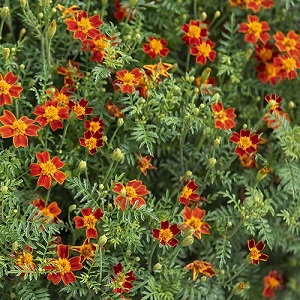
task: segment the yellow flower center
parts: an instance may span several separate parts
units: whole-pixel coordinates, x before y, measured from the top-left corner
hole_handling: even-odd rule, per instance
[[[295,49],[296,43],[297,42],[293,39],[292,39],[285,37],[282,43],[286,48],[287,52],[288,51]]]
[[[187,36],[195,38],[199,37],[201,32],[201,28],[197,26],[193,25],[191,25],[190,27],[189,25],[189,29],[187,35]]]
[[[84,227],[94,228],[96,223],[97,223],[97,220],[94,215],[88,215],[90,216],[85,216],[83,217]]]
[[[214,112],[214,118],[218,119],[224,122],[224,121],[228,119],[226,115],[226,112],[223,110],[222,110],[218,112]]]
[[[69,261],[65,258],[59,258],[56,263],[59,271],[61,274],[65,274],[71,271],[71,266]]]
[[[259,55],[263,61],[267,61],[271,59],[272,57],[272,50],[264,48],[260,51]]]
[[[92,258],[94,256],[94,252],[92,246],[92,244],[86,244],[80,247],[80,252],[81,256],[83,256],[85,258]]]
[[[32,254],[28,253],[24,251],[23,252],[20,256],[19,256],[17,260],[17,264],[18,266],[31,265],[33,262],[33,258]]]
[[[89,130],[93,132],[94,132],[98,131],[101,127],[99,123],[100,122],[95,122],[91,121],[90,123]]]
[[[206,57],[208,57],[211,51],[211,46],[208,44],[204,42],[204,43],[201,44],[197,46],[197,48],[198,52],[205,56]]]
[[[13,132],[14,130],[14,135],[25,134],[25,131],[27,128],[28,127],[26,123],[21,120],[17,120],[13,122],[12,126]]]
[[[96,51],[102,51],[106,48],[108,43],[102,38],[94,41],[95,47],[93,50]]]
[[[192,217],[185,222],[187,225],[188,226],[193,228],[196,229],[200,227],[202,222],[201,221],[200,219],[193,216],[190,216]]]
[[[85,107],[83,107],[79,105],[75,105],[73,108],[74,113],[78,116],[84,115],[85,113]]]
[[[6,82],[5,80],[1,80],[0,83],[0,95],[3,94],[8,94],[9,92],[9,88],[10,90],[11,85]]]
[[[277,73],[277,71],[275,67],[274,67],[272,63],[268,63],[270,64],[266,64],[265,71],[266,69],[266,73],[269,79],[270,78],[276,77]]]
[[[91,24],[88,18],[82,18],[81,20],[77,22],[78,28],[81,31],[85,33],[87,33],[90,29],[94,28],[91,25]]]
[[[240,137],[240,139],[238,143],[238,147],[243,149],[244,150],[245,150],[253,145],[252,144],[252,143],[249,137]]]
[[[165,241],[166,243],[173,238],[173,235],[170,229],[168,228],[166,229],[161,229],[159,233],[159,240],[161,241]]]
[[[163,45],[162,44],[159,40],[156,39],[152,39],[154,40],[151,40],[149,44],[151,49],[157,54],[159,54],[162,49],[163,49]]]
[[[136,197],[137,195],[135,189],[131,186],[126,186],[125,189],[126,193],[126,197],[131,198]]]
[[[273,289],[279,286],[280,284],[280,283],[275,277],[271,277],[269,280],[269,284],[271,289]]]
[[[126,73],[121,79],[123,83],[129,85],[133,85],[133,80],[134,82],[135,77],[134,75],[130,73]]]
[[[282,61],[282,69],[283,69],[288,73],[294,70],[296,66],[296,61],[291,57],[288,58]]]
[[[184,190],[182,191],[180,196],[183,198],[188,199],[193,192],[194,191],[186,186],[182,189]]]
[[[118,279],[114,281],[118,281],[118,284],[120,287],[123,286],[123,285],[126,281],[126,277],[124,273],[120,272],[117,274],[118,278]]]
[[[260,251],[256,248],[252,248],[250,251],[250,256],[252,260],[259,260],[259,255]]]
[[[51,122],[55,120],[59,120],[60,119],[58,115],[58,108],[57,108],[53,106],[47,106],[45,109],[44,117],[45,116],[47,118],[48,122]]]
[[[244,2],[253,2],[258,5],[261,5],[262,0],[247,0]]]
[[[51,218],[52,219],[56,218],[54,217],[56,216],[52,213],[50,211],[48,207],[45,207],[42,211],[42,216],[46,217],[46,216]]]
[[[97,142],[96,138],[92,137],[90,138],[85,140],[85,143],[89,150],[97,148]]]
[[[49,175],[53,176],[53,175],[57,170],[56,166],[50,161],[46,161],[48,162],[42,163],[40,164],[41,170],[42,168],[41,174],[44,175]]]
[[[60,93],[59,94],[57,97],[57,101],[61,103],[62,104],[63,104],[67,105],[69,101],[69,100],[68,96],[64,95],[66,94]]]
[[[249,23],[248,26],[247,33],[255,35],[255,37],[257,37],[261,34],[262,30],[262,24],[259,22],[254,21],[254,22]]]

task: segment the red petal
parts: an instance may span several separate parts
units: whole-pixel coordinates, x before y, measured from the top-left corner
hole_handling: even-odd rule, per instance
[[[161,229],[165,229],[169,228],[169,221],[167,220],[165,221],[161,221],[160,225]]]
[[[254,248],[255,244],[255,240],[253,239],[249,240],[247,242],[249,250],[252,250],[250,249]]]
[[[96,219],[99,220],[103,217],[104,214],[100,208],[97,208],[93,214]]]
[[[57,247],[57,253],[59,258],[63,258],[67,259],[69,255],[69,246],[67,245],[59,244]]]
[[[40,163],[44,163],[50,160],[50,156],[48,152],[46,151],[42,152],[38,152],[36,153],[36,157],[39,162]]]
[[[55,166],[58,170],[59,169],[63,167],[65,165],[64,162],[62,162],[56,155],[51,161]]]
[[[92,214],[92,208],[85,208],[81,210],[82,215],[84,216],[88,216]]]
[[[74,271],[76,271],[82,269],[81,259],[80,256],[75,256],[77,257],[71,257],[73,258],[69,259],[69,262],[71,266],[71,270]]]
[[[2,136],[2,138],[8,138],[13,136],[14,135],[14,131],[11,127],[10,125],[6,125],[1,127],[0,128],[0,133]]]
[[[84,226],[84,220],[83,218],[79,216],[75,216],[74,219],[76,229],[77,228],[83,228]]]
[[[57,170],[59,171],[57,171],[53,174],[53,178],[60,184],[63,184],[67,177],[65,173],[61,171]]]
[[[172,247],[176,246],[178,244],[178,240],[174,238],[172,238],[167,242],[169,246],[170,245]]]
[[[152,236],[157,239],[159,238],[159,236],[160,230],[158,229],[152,229]]]
[[[37,176],[41,174],[41,169],[40,164],[34,163],[29,166],[30,170],[30,175],[33,176]]]
[[[63,283],[66,285],[67,285],[72,282],[75,282],[76,280],[76,279],[75,275],[71,272],[68,272],[66,273],[61,276],[62,278]]]
[[[96,238],[98,237],[98,233],[96,229],[94,228],[87,228],[86,233],[86,237],[90,239],[91,238],[97,239]]]
[[[24,135],[18,134],[20,135],[15,135],[13,138],[13,143],[15,147],[16,148],[23,147],[27,147],[28,145],[28,139],[26,135]]]
[[[61,281],[61,275],[60,273],[54,274],[55,273],[51,273],[47,275],[47,279],[51,281],[52,281],[53,284],[56,285]]]
[[[258,249],[256,250],[262,251],[264,249],[265,245],[262,241],[260,241],[254,246]]]
[[[51,176],[47,175],[40,175],[39,179],[38,177],[37,185],[39,186],[43,186],[47,189],[49,189],[51,186]]]
[[[170,229],[173,235],[175,236],[181,231],[178,227],[177,224],[174,224],[170,226]]]

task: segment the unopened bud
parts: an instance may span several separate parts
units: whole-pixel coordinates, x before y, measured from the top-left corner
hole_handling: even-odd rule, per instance
[[[9,14],[9,8],[10,7],[6,6],[2,8],[1,13],[1,17],[3,20],[6,19],[6,18]]]
[[[16,240],[12,245],[12,251],[15,251],[18,247],[18,243]]]
[[[135,259],[138,263],[140,261],[140,257],[136,256],[138,257],[135,257]]]
[[[220,97],[219,93],[217,93],[214,95],[215,103],[217,103],[219,101]]]
[[[70,213],[75,210],[76,210],[77,207],[76,204],[73,204],[69,206],[68,210]]]
[[[216,138],[214,141],[214,147],[218,147],[220,144],[220,138]]]
[[[117,124],[119,128],[120,127],[123,126],[124,122],[124,119],[122,118],[118,118]]]
[[[78,171],[81,172],[85,170],[87,165],[86,161],[81,160],[78,165]]]
[[[289,109],[293,109],[295,107],[295,103],[293,101],[289,101],[288,105]]]
[[[8,187],[4,185],[4,186],[1,187],[1,192],[4,194],[6,194],[8,190]]]
[[[99,184],[99,189],[101,192],[104,188],[104,185],[102,184],[103,183]]]
[[[205,104],[203,103],[200,104],[200,109],[201,109],[205,108]]]
[[[156,263],[153,267],[153,271],[156,272],[160,272],[162,268],[162,265],[160,263]]]
[[[23,64],[21,64],[20,67],[21,70],[24,70],[25,69],[25,65]]]
[[[27,3],[27,0],[20,0],[20,5],[23,9],[26,5]]]
[[[201,20],[204,21],[207,19],[207,14],[204,12],[202,12],[201,15]]]
[[[190,227],[189,229],[185,231],[183,236],[185,237],[183,238],[190,236],[192,236],[193,235],[195,231],[193,227]]]
[[[56,32],[56,22],[54,21],[52,21],[48,28],[47,33],[49,39],[52,39]]]
[[[98,243],[99,247],[103,247],[107,242],[108,239],[107,239],[106,235],[103,235],[99,237]]]
[[[132,251],[128,249],[127,251],[126,249],[125,255],[126,257],[130,257],[132,253]]]
[[[194,240],[193,236],[190,235],[183,239],[182,243],[181,241],[181,246],[183,247],[187,247],[193,244]]]
[[[210,158],[209,161],[209,165],[212,169],[213,168],[216,162],[216,159],[213,157],[214,158]]]
[[[245,60],[247,61],[252,57],[253,51],[250,47],[249,50],[248,48],[245,54]]]
[[[266,177],[268,173],[272,171],[272,168],[267,168],[269,167],[265,166],[263,168],[259,170],[256,176],[255,181],[256,184],[262,180]]]
[[[188,170],[187,172],[186,170],[185,176],[189,178],[193,175],[192,171]]]
[[[111,155],[112,160],[115,161],[119,162],[120,161],[124,159],[124,155],[120,149],[118,148],[116,148]]]
[[[202,283],[206,282],[207,278],[206,276],[203,276],[200,278],[201,282],[204,282]]]
[[[242,126],[245,131],[247,128],[247,124],[243,124],[243,126]]]
[[[220,17],[221,13],[221,12],[217,10],[214,14],[214,19],[216,19]]]
[[[198,116],[200,110],[198,109],[200,108],[195,108],[193,114],[194,112],[194,116]]]
[[[26,33],[26,29],[25,28],[21,28],[20,32],[19,33],[19,40],[20,40],[24,37]]]
[[[40,12],[37,16],[38,16],[39,19],[42,19],[44,16],[44,14]]]
[[[107,4],[108,0],[101,0],[102,4],[105,5]]]
[[[208,68],[208,67],[202,72],[201,77],[202,82],[205,82],[209,77],[211,72],[211,68]]]
[[[4,60],[7,60],[9,58],[10,54],[10,48],[3,48],[2,55]]]

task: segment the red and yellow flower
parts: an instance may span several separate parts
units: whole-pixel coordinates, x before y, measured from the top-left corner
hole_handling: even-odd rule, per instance
[[[274,1],[272,0],[244,0],[245,3],[247,8],[252,9],[254,12],[258,12],[259,11],[261,7],[263,7],[267,9],[269,9],[274,5]]]
[[[90,261],[91,262],[93,261],[95,254],[96,249],[97,251],[97,244],[90,243],[88,238],[86,238],[82,244],[81,246],[71,246],[70,249],[71,250],[78,252],[82,263],[86,260]]]
[[[71,109],[75,115],[76,115],[79,120],[83,120],[86,115],[91,115],[93,111],[93,108],[91,107],[87,107],[88,101],[83,98],[76,104],[70,100],[68,104],[69,109]]]
[[[60,89],[60,91],[55,87],[54,86],[47,90],[46,91],[47,94],[51,100],[52,101],[58,101],[60,107],[61,106],[68,107],[68,104],[70,100],[70,98],[73,94],[74,93],[74,89],[72,86],[66,85]]]
[[[278,290],[282,288],[283,279],[281,275],[278,274],[276,270],[271,270],[268,275],[264,277],[264,284],[263,297],[268,298],[274,298],[275,296],[275,290]]]
[[[207,36],[207,25],[197,20],[190,20],[189,24],[184,23],[181,28],[181,29],[185,34],[182,38],[183,42],[188,46],[195,44],[199,44],[201,42],[201,38],[206,38]]]
[[[57,4],[57,8],[62,12],[62,16],[63,18],[74,19],[76,15],[82,11],[83,10],[81,10],[77,7],[79,6],[73,5],[67,8],[61,5],[62,4]]]
[[[224,130],[224,129],[228,130],[234,127],[235,127],[236,123],[234,120],[234,119],[236,116],[234,112],[234,108],[230,108],[224,109],[223,104],[220,102],[216,102],[218,103],[212,104],[212,110],[214,114],[215,126],[215,128],[218,128]]]
[[[33,201],[33,205],[41,212],[41,216],[47,218],[46,221],[47,222],[56,223],[61,221],[58,217],[58,216],[61,212],[61,210],[58,206],[57,202],[56,201],[52,202],[47,206],[43,199],[41,198],[38,199]]]
[[[85,228],[86,226],[86,236],[88,239],[93,238],[95,238],[94,239],[98,237],[98,233],[96,227],[95,227],[97,222],[102,218],[104,214],[100,208],[97,208],[93,213],[92,208],[86,208],[81,210],[81,215],[82,213],[83,217],[78,216],[74,217],[75,225],[76,223],[76,228]]]
[[[129,19],[130,21],[133,17],[135,12],[135,10],[130,7],[131,6],[125,5],[119,0],[114,0],[114,4],[115,8],[114,17],[119,21],[121,21],[128,16],[129,12],[130,14]]]
[[[265,21],[260,22],[258,17],[255,15],[248,15],[248,23],[245,22],[241,23],[238,32],[242,33],[246,33],[245,38],[244,37],[245,42],[249,42],[253,44],[256,44],[260,39],[260,41],[265,44],[270,38],[270,36],[267,32],[265,32],[270,30],[270,28],[267,22]]]
[[[152,157],[151,155],[147,155],[143,157],[139,152],[137,152],[138,156],[139,156],[137,162],[137,166],[140,170],[146,177],[147,173],[147,170],[154,169],[158,169],[152,165],[151,165],[150,161],[151,162]]]
[[[297,77],[297,73],[296,70],[300,68],[300,62],[299,58],[295,56],[293,57],[289,56],[288,54],[284,54],[274,58],[274,65],[277,69],[277,74],[283,81],[286,77],[290,80],[291,80]]]
[[[84,75],[79,70],[79,66],[78,62],[73,61],[69,61],[67,65],[67,67],[59,66],[57,69],[57,74],[65,76],[64,77],[64,84],[67,85],[74,85],[75,81],[83,77]]]
[[[254,239],[252,239],[247,241],[249,251],[250,251],[249,257],[250,257],[252,264],[258,265],[260,260],[262,261],[266,261],[267,260],[269,256],[260,252],[264,250],[265,244],[261,241],[259,241],[256,245]]]
[[[200,64],[205,65],[208,59],[213,62],[215,59],[216,55],[216,51],[212,50],[215,45],[210,39],[205,39],[207,40],[200,39],[200,42],[197,44],[191,46],[190,49],[190,54],[196,56],[196,62]]]
[[[5,109],[2,116],[0,116],[0,121],[4,126],[0,127],[0,133],[2,136],[2,138],[8,138],[13,137],[13,143],[15,148],[22,147],[28,147],[28,140],[27,136],[38,136],[38,130],[41,128],[37,125],[33,124],[35,121],[24,116],[17,120],[13,113]]]
[[[258,61],[261,63],[273,62],[273,58],[277,56],[279,52],[274,50],[275,46],[275,45],[268,42],[269,43],[263,44],[260,43],[255,46],[255,52],[256,52],[254,56],[257,60]]]
[[[104,34],[100,33],[93,39],[87,39],[83,41],[82,46],[82,50],[85,51],[88,49],[91,53],[92,55],[90,61],[94,61],[98,63],[102,62],[106,54],[106,49],[108,46],[108,42],[109,38]]]
[[[193,277],[192,278],[193,281],[196,281],[198,276],[200,273],[208,277],[211,277],[215,275],[216,273],[214,269],[212,264],[208,262],[200,260],[196,260],[191,263],[185,266],[186,269],[191,270],[192,270]]]
[[[146,43],[142,45],[143,49],[143,50],[150,58],[155,59],[158,55],[164,57],[166,57],[170,51],[169,49],[165,47],[167,44],[166,40],[164,38],[158,39],[160,38],[148,37],[149,42],[147,45]]]
[[[62,280],[65,285],[67,285],[72,282],[76,282],[76,278],[73,272],[82,269],[81,259],[80,256],[73,257],[69,259],[69,246],[61,244],[57,246],[58,259],[51,260],[49,265],[45,266],[45,270],[51,272],[47,275],[47,279],[51,281],[55,286]]]
[[[264,85],[267,81],[268,82],[272,85],[275,85],[277,82],[279,78],[278,73],[278,68],[275,66],[273,60],[272,62],[262,63],[257,66],[256,69],[258,72],[258,80],[259,78]]]
[[[23,251],[16,251],[13,256],[16,262],[16,266],[21,269],[23,270],[27,270],[34,271],[37,267],[35,263],[34,264],[34,259],[32,253],[33,253],[33,249],[30,246],[26,245]],[[21,277],[24,277],[25,273],[21,273]]]
[[[89,131],[86,131],[83,138],[79,138],[79,142],[81,146],[88,148],[90,154],[93,155],[96,153],[98,148],[103,147],[104,143],[103,139],[102,138],[102,132],[100,131],[93,132]]]
[[[198,201],[200,198],[200,196],[196,193],[195,192],[198,188],[194,180],[190,180],[184,187],[179,197],[179,202],[185,205],[189,205],[190,203],[190,201]]]
[[[89,131],[94,134],[94,133],[98,132],[103,133],[104,129],[104,121],[100,119],[101,118],[96,116],[92,117],[91,121],[86,119],[84,127]]]
[[[108,113],[112,116],[119,118],[124,118],[125,116],[122,112],[122,108],[123,110],[124,106],[123,107],[119,107],[116,105],[110,100],[109,100],[105,106],[105,109],[106,107]]]
[[[67,177],[65,173],[59,170],[60,169],[64,166],[64,163],[56,156],[51,159],[53,160],[50,160],[50,156],[48,152],[44,151],[45,152],[38,152],[36,153],[36,157],[39,163],[34,163],[30,164],[30,175],[33,176],[39,176],[37,183],[38,186],[43,186],[47,189],[51,188],[51,184],[52,178],[60,184],[64,184],[63,183]]]
[[[113,293],[118,294],[120,294],[124,292],[127,293],[133,288],[133,286],[132,282],[136,280],[134,273],[132,270],[126,273],[123,273],[123,267],[121,263],[116,264],[118,265],[113,266],[113,269],[114,275],[111,276],[112,279],[115,287],[113,289]]]
[[[13,72],[9,72],[3,77],[1,73],[0,76],[0,106],[3,106],[4,104],[11,105],[12,103],[12,98],[20,98],[20,94],[23,89],[21,86],[18,86],[14,84],[18,81],[18,76],[14,76]]]
[[[258,134],[251,134],[250,130],[246,130],[242,129],[241,131],[240,129],[240,134],[233,132],[229,140],[237,144],[237,146],[235,149],[235,153],[239,155],[239,156],[243,156],[245,153],[249,154],[253,153],[257,151],[257,146],[260,141]]]
[[[68,119],[69,115],[67,107],[63,107],[59,106],[58,101],[46,101],[44,105],[40,105],[36,106],[33,112],[34,114],[38,116],[35,121],[39,123],[42,127],[45,127],[48,123],[50,126],[51,130],[55,131],[59,129],[63,128],[63,124],[61,120],[62,119]]]
[[[286,52],[291,56],[299,56],[300,48],[300,35],[296,34],[294,30],[290,30],[286,37],[281,31],[277,31],[275,35],[273,35],[273,37],[276,42],[275,44],[278,49],[282,52]]]
[[[134,86],[138,86],[140,79],[143,75],[139,69],[137,68],[136,68],[129,72],[126,70],[122,70],[117,72],[116,75],[116,80],[113,81],[114,90],[116,90],[120,89],[122,93],[127,93],[132,94],[134,90]]]
[[[167,220],[160,222],[160,229],[152,229],[152,234],[153,238],[158,239],[161,245],[165,246],[167,244],[172,247],[176,246],[178,244],[178,240],[175,238],[174,238],[180,231],[177,224],[175,222],[173,225],[169,226],[169,221]]]
[[[255,160],[255,155],[250,155],[246,153],[243,155],[238,157],[239,160],[243,168],[247,169],[251,169],[259,167],[258,166]]]
[[[148,194],[149,194],[149,192],[146,187],[146,186],[142,184],[142,181],[138,180],[133,180],[128,182],[125,187],[122,183],[116,183],[112,189],[114,192],[118,193],[118,195],[115,199],[115,205],[120,205],[120,208],[123,212],[128,205],[128,204],[135,205],[138,210],[141,206],[146,205],[145,201],[142,197]]]
[[[201,209],[197,206],[192,209],[191,209],[187,206],[185,206],[183,214],[183,217],[185,221],[182,225],[183,230],[186,230],[191,228],[194,229],[193,235],[198,239],[201,239],[201,234],[210,234],[210,225],[207,223],[202,221],[206,213],[206,211]]]

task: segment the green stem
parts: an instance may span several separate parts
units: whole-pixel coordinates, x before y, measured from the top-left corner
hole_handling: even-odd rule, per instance
[[[152,261],[153,255],[155,251],[157,244],[157,243],[154,244],[152,240],[151,243],[151,250],[148,261],[148,269],[150,273],[152,270]]]
[[[47,205],[49,198],[51,190],[51,187],[50,187],[47,192],[45,199],[45,204]]]
[[[197,20],[197,2],[199,1],[195,0],[194,0],[193,5],[194,15],[194,19]]]
[[[189,49],[188,50],[186,61],[186,72],[190,71],[189,70],[190,60],[191,55]]]
[[[69,119],[68,119],[66,124],[64,128],[63,134],[61,142],[59,149],[60,150],[62,150],[63,145],[67,131],[70,123]]]
[[[114,132],[110,140],[109,145],[109,149],[112,148],[113,148],[112,145],[112,143],[120,127],[118,125]]]
[[[104,179],[102,184],[105,186],[105,185],[108,180],[112,169],[114,164],[114,161],[112,161],[107,172],[106,171],[106,175]]]
[[[175,249],[171,255],[169,259],[168,266],[169,267],[171,267],[173,264],[177,256],[182,248],[178,245],[177,245]]]
[[[240,219],[240,220],[235,227],[232,232],[227,238],[227,239],[231,239],[243,223],[243,219]]]
[[[239,271],[227,280],[224,284],[225,285],[229,284],[229,283],[234,279],[246,268],[247,264],[244,262],[241,267]]]

